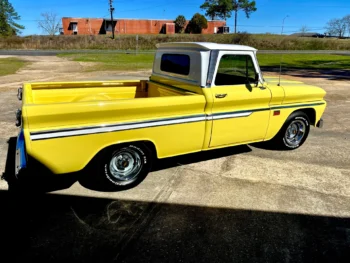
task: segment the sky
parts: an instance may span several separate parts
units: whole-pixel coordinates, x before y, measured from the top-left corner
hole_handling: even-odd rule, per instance
[[[238,31],[245,31],[249,33],[274,33],[281,34],[283,21],[284,20],[283,34],[291,34],[299,31],[302,26],[307,26],[310,32],[324,33],[326,24],[330,19],[337,18],[350,14],[350,0],[335,0],[331,1],[315,0],[256,0],[257,11],[251,14],[248,20],[243,12],[239,12],[238,17]],[[109,0],[38,0],[34,1],[28,0],[9,0],[9,1],[21,17],[20,23],[26,27],[22,32],[22,35],[43,34],[36,24],[41,18],[41,13],[46,12],[54,12],[60,17],[109,18]],[[116,18],[170,19],[174,19],[179,15],[183,15],[189,20],[197,12],[205,14],[205,11],[201,10],[200,6],[206,0],[177,0],[173,1],[159,0],[113,0],[113,5],[115,9],[114,16]],[[226,21],[232,33],[234,25],[234,21],[233,16]]]

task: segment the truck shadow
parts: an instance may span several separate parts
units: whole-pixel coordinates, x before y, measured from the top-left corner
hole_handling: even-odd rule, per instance
[[[243,153],[251,151],[249,147],[245,145],[239,146],[221,149],[201,152],[189,154],[168,158],[156,160],[153,165],[151,172],[155,172],[179,166],[210,160],[216,159]],[[108,184],[106,186],[105,180],[92,171],[95,170],[91,168],[84,171],[79,179],[79,183],[84,187],[91,190],[103,192],[113,192],[116,190]],[[129,190],[131,187],[126,187],[121,190]]]
[[[29,158],[28,163],[30,163],[31,168],[24,174],[20,175],[21,183],[21,191],[40,192],[50,192],[70,188],[74,183],[79,182],[84,187],[91,190],[109,192],[115,190],[104,183],[104,181],[98,178],[94,168],[87,165],[87,168],[82,171],[74,173],[55,175],[39,162],[33,158]],[[151,171],[152,172],[159,171],[183,165],[205,161],[243,153],[250,152],[251,148],[246,145],[238,146],[189,154],[163,159],[156,160]],[[9,138],[9,144],[4,175],[3,176],[7,181],[8,179],[10,191],[11,189],[11,184],[16,186],[16,181],[14,177],[15,157],[16,137]],[[131,188],[126,188],[123,190],[127,190]]]
[[[1,262],[96,262],[270,262],[349,262],[350,258],[350,218],[341,218],[313,215],[234,209],[163,203],[98,198],[51,194],[33,195],[15,195],[7,191],[0,191],[0,199],[2,203],[0,220],[1,230],[0,240]]]
[[[221,158],[234,155],[250,152],[251,148],[246,145],[237,146],[219,149],[189,154],[173,157],[169,158],[161,159],[156,162],[152,171],[157,171],[174,167],[182,165],[185,165],[210,160]]]

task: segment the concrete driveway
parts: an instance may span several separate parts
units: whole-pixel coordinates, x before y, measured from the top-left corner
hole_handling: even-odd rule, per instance
[[[350,260],[350,82],[346,73],[301,71],[287,73],[289,78],[320,86],[326,90],[328,106],[324,116],[325,126],[322,130],[314,128],[305,144],[298,150],[285,152],[266,150],[257,145],[242,146],[168,159],[158,163],[151,174],[138,187],[122,192],[106,192],[86,179],[80,179],[73,175],[41,179],[34,176],[25,195],[15,195],[8,192],[6,182],[0,182],[0,200],[2,204],[0,226],[1,257],[10,261],[48,261],[61,262],[69,259],[75,262],[231,262],[318,262],[323,261],[338,262]],[[11,158],[7,158],[7,140],[17,134],[14,124],[14,111],[20,106],[15,95],[19,81],[49,80],[147,78],[150,72],[133,73],[129,76],[116,72],[100,72],[86,73],[82,71],[83,65],[53,57],[31,58],[34,63],[14,76],[0,77],[0,172],[5,169],[7,159],[8,170],[12,165]],[[36,195],[29,189],[38,185],[54,191],[44,195]]]

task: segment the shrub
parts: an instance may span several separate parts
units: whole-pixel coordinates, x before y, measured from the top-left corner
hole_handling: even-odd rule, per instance
[[[230,44],[239,44],[251,46],[261,50],[318,50],[350,50],[350,41],[347,39],[342,40],[338,39],[298,37],[260,34],[262,35],[255,35],[243,33],[237,34],[184,34],[166,35],[162,34],[154,35],[139,35],[138,46],[139,50],[155,50],[158,43],[171,42],[210,42]],[[116,50],[136,50],[136,35],[117,35],[114,40],[105,35],[100,35],[92,36],[86,35],[64,36],[36,36],[0,38],[0,49],[55,49],[59,50],[72,49],[78,50],[83,49]]]
[[[232,40],[232,44],[248,45],[249,44],[250,36],[249,34],[245,32],[241,32],[241,33],[234,34]]]
[[[194,33],[199,34],[202,32],[202,29],[206,29],[208,27],[207,23],[207,19],[202,15],[198,13],[196,13],[192,18],[187,26],[186,31],[190,33]]]
[[[175,19],[174,24],[175,22],[175,27],[176,33],[183,33],[186,25],[186,18],[182,15],[180,15]]]

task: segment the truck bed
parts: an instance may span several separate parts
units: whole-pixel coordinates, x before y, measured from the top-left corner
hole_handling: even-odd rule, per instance
[[[120,81],[96,82],[71,82],[49,83],[36,83],[26,84],[26,93],[27,103],[34,104],[43,104],[66,103],[79,102],[120,100],[142,98],[148,98],[174,96],[194,95],[195,94],[187,91],[165,86],[161,84],[144,80],[124,80]]]
[[[34,83],[25,84],[23,88],[23,102],[22,109],[23,129],[26,145],[26,153],[44,164],[55,173],[64,173],[81,170],[100,150],[114,144],[135,140],[157,142],[158,149],[157,154],[159,158],[171,156],[179,152],[192,152],[201,149],[205,134],[205,112],[206,100],[203,94],[187,91],[179,87],[174,87],[167,83],[163,84],[153,81],[123,80],[121,81],[95,82]],[[61,136],[52,137],[57,131]],[[169,148],[169,141],[175,141]],[[67,136],[66,132],[75,134]],[[87,131],[83,135],[80,131]]]
[[[204,95],[152,81],[142,80],[120,80],[122,81],[90,82],[31,83],[29,84],[24,84],[23,95],[23,114],[25,122],[29,122],[32,131],[37,131],[43,129],[54,129],[62,127],[68,127],[115,123],[120,122],[150,119],[156,116],[160,118],[204,112],[205,100]]]

